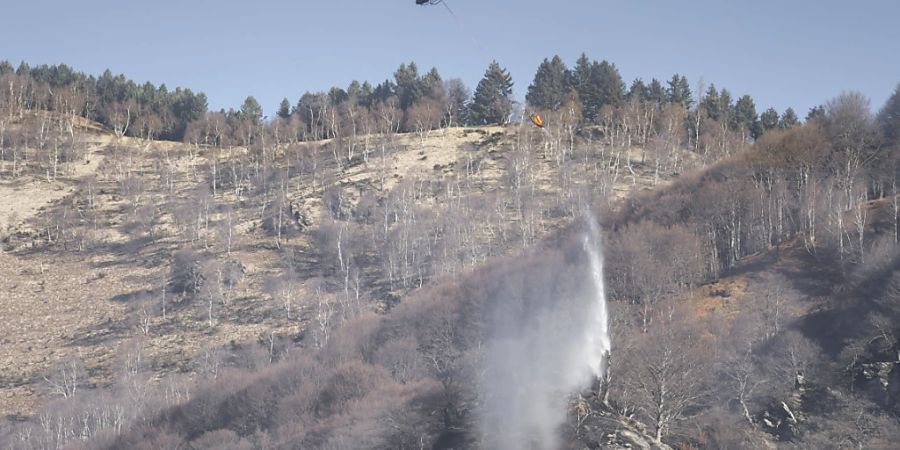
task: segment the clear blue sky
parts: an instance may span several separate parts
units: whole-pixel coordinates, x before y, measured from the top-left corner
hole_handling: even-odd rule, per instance
[[[752,94],[760,112],[771,105],[780,111],[792,105],[802,118],[808,109],[846,90],[858,90],[871,98],[873,110],[879,109],[900,80],[900,0],[682,0],[446,0],[458,20],[442,6],[416,6],[413,0],[270,0],[248,1],[214,0],[10,0],[1,6],[3,20],[0,29],[0,59],[33,63],[65,63],[85,72],[97,74],[108,68],[135,80],[187,87],[207,93],[211,109],[237,107],[247,95],[255,95],[270,116],[283,96],[294,103],[305,90],[325,90],[334,85],[346,87],[352,79],[380,81],[390,77],[401,62],[415,61],[423,71],[435,65],[445,79],[459,76],[472,89],[493,58],[509,69],[516,83],[515,96],[521,100],[540,60],[558,53],[571,66],[582,51],[592,59],[613,61],[628,84],[634,77],[668,79],[675,72],[686,74],[693,87],[699,80],[729,89],[733,95]]]

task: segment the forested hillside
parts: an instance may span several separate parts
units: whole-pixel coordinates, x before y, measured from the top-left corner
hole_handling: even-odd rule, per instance
[[[504,448],[503,431],[491,427],[503,400],[495,374],[516,359],[496,352],[499,343],[549,331],[528,345],[562,351],[549,344],[567,331],[547,322],[583,326],[578,300],[590,278],[584,241],[587,217],[600,217],[612,335],[608,375],[590,388],[561,396],[563,422],[552,430],[562,448],[766,448],[888,448],[900,438],[900,293],[900,198],[896,193],[900,146],[900,86],[876,114],[861,93],[842,93],[799,119],[794,110],[758,112],[751,96],[691,83],[683,75],[625,83],[614,64],[581,56],[570,70],[558,56],[542,61],[521,105],[512,99],[513,74],[492,61],[473,93],[460,81],[404,63],[383,83],[358,82],[282,101],[270,117],[251,95],[238,110],[208,111],[205,95],[111,75],[89,76],[66,67],[0,64],[0,394],[0,445],[8,448]],[[502,405],[504,411],[528,410],[532,403]]]

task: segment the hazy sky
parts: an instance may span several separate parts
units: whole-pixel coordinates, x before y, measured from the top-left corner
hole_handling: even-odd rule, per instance
[[[596,60],[606,59],[616,64],[628,84],[634,77],[668,79],[675,72],[686,74],[693,87],[700,81],[728,88],[733,95],[752,94],[760,112],[771,105],[780,111],[792,105],[802,118],[808,109],[846,90],[858,90],[869,96],[876,111],[900,81],[900,0],[570,0],[446,0],[456,18],[442,6],[416,6],[413,0],[269,0],[247,1],[215,0],[3,0],[0,30],[0,59],[33,63],[66,63],[81,71],[98,74],[107,68],[137,81],[188,87],[208,94],[210,109],[237,107],[247,95],[255,95],[270,116],[283,96],[294,103],[305,90],[326,90],[334,84],[345,88],[352,79],[380,81],[390,77],[401,62],[415,61],[423,71],[435,65],[445,79],[458,76],[473,88],[493,58],[509,69],[516,84],[515,95],[521,100],[541,59],[558,53],[571,67],[581,52]]]

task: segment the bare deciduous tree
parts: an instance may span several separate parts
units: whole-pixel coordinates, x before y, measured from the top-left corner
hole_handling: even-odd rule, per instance
[[[73,357],[57,363],[44,378],[52,393],[66,399],[76,396],[84,382],[85,372],[82,361],[78,358]]]

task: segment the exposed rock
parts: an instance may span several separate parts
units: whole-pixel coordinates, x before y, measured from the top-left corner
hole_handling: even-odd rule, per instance
[[[860,384],[860,388],[867,390],[875,399],[883,399],[883,405],[896,412],[900,412],[900,361],[882,361],[880,362],[864,363],[859,365],[857,379]]]
[[[793,424],[797,424],[798,422],[797,418],[791,410],[789,406],[784,402],[781,402],[782,412],[783,410],[786,415],[786,417],[789,422]]]
[[[611,407],[600,400],[594,392],[587,396],[580,396],[570,404],[571,421],[577,430],[572,438],[571,448],[605,449],[672,450],[669,446],[656,440],[641,423],[620,414]]]
[[[308,213],[304,211],[299,203],[295,202],[289,202],[289,213],[293,223],[300,231],[304,231],[312,225],[312,221]]]
[[[887,390],[887,406],[893,410],[895,414],[900,414],[900,363],[895,363],[888,375],[886,388]]]
[[[883,388],[887,389],[889,385],[889,377],[894,368],[898,364],[895,362],[876,362],[870,363],[862,364],[860,374],[863,379],[879,382]]]
[[[759,421],[763,430],[783,441],[794,440],[800,436],[799,425],[806,421],[803,411],[803,406],[807,390],[805,379],[801,371],[795,375],[795,384],[793,392],[784,400],[777,401],[763,412]]]

